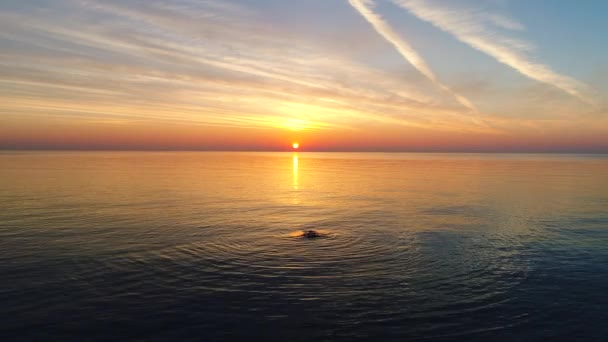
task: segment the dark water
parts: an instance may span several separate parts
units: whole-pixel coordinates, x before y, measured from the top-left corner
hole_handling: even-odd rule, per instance
[[[481,341],[608,340],[608,156],[387,154],[193,153],[19,153],[3,152],[0,158],[0,340],[193,339],[203,341],[244,340],[286,341],[475,340]],[[312,228],[327,233],[322,239],[304,239],[292,236],[294,232]]]

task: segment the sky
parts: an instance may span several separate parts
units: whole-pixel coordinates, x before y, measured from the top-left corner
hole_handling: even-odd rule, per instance
[[[286,150],[297,140],[302,150],[317,151],[598,152],[608,152],[608,46],[606,42],[608,1],[535,0],[303,0],[299,1],[237,0],[3,0],[0,4],[0,149],[275,150]]]

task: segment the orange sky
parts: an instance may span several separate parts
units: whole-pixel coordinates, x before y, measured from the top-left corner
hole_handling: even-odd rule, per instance
[[[593,5],[554,9],[568,14],[570,22],[544,13],[542,4],[494,5],[465,0],[452,3],[436,1],[351,0],[332,3],[316,0],[303,3],[244,1],[175,2],[169,5],[131,1],[89,1],[76,3],[60,0],[37,6],[26,3],[0,6],[0,47],[0,149],[166,149],[235,150],[286,150],[294,140],[301,142],[303,151],[540,151],[608,152],[608,63],[608,53],[594,27],[604,24]],[[567,51],[552,36],[581,37],[570,40]],[[590,25],[574,25],[575,20],[584,20]]]
[[[576,127],[569,130],[558,128],[539,133],[536,128],[521,129],[519,133],[454,131],[438,131],[431,129],[409,128],[384,126],[370,127],[364,130],[319,130],[299,131],[271,128],[251,128],[213,127],[171,124],[108,125],[56,122],[42,124],[2,126],[1,130],[0,144],[8,147],[37,149],[127,149],[214,150],[290,150],[292,142],[299,142],[303,151],[528,151],[601,152],[606,150],[606,135],[602,129],[586,129],[586,135],[582,136]],[[556,142],[555,135],[559,135],[560,139]]]

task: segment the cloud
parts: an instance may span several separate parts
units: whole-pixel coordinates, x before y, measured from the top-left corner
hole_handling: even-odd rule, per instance
[[[396,32],[392,28],[382,17],[371,9],[375,3],[371,0],[348,0],[352,7],[358,11],[360,15],[364,17],[382,37],[395,47],[398,52],[422,74],[434,83],[438,87],[442,90],[450,94],[461,104],[472,111],[476,111],[475,106],[466,98],[456,93],[441,82],[431,69],[426,62],[411,45]]]
[[[290,36],[272,26],[264,27],[253,9],[226,7],[220,2],[175,1],[169,7],[162,2],[153,2],[72,0],[54,2],[40,12],[30,9],[18,12],[8,10],[0,13],[0,43],[8,42],[0,53],[0,86],[3,90],[0,113],[17,120],[28,113],[47,119],[57,117],[99,122],[106,118],[108,122],[171,122],[198,125],[237,127],[273,128],[290,119],[307,121],[311,129],[355,128],[371,123],[415,127],[466,129],[466,123],[459,123],[459,108],[439,94],[426,81],[373,68],[323,49],[313,42],[300,41],[295,45]],[[70,7],[77,15],[64,21],[65,12],[61,6]]]
[[[0,86],[0,126],[28,122],[35,126],[60,122],[72,127],[106,123],[134,128],[147,125],[177,125],[187,130],[194,126],[203,133],[217,129],[251,129],[269,134],[284,131],[291,122],[303,122],[306,130],[323,132],[364,132],[383,129],[405,132],[417,131],[490,133],[508,128],[512,121],[557,115],[552,109],[567,102],[573,116],[581,113],[576,98],[560,95],[560,89],[532,83],[548,94],[533,97],[515,96],[484,85],[484,94],[467,88],[466,94],[478,94],[478,106],[485,108],[481,119],[472,114],[463,115],[464,109],[453,97],[473,108],[466,98],[452,92],[441,83],[423,58],[373,10],[373,2],[363,0],[353,1],[384,33],[418,70],[394,72],[392,60],[385,64],[386,58],[361,58],[360,54],[328,48],[336,38],[319,35],[299,35],[301,27],[293,28],[290,21],[274,22],[268,13],[249,4],[233,5],[224,1],[175,0],[169,3],[158,0],[59,0],[35,6],[29,3],[17,8],[0,7]],[[498,16],[490,16],[483,20],[484,25],[511,30],[525,30],[520,23]],[[523,41],[512,44],[522,50],[530,48]],[[356,13],[346,1],[344,15]],[[377,42],[376,33],[371,27],[366,34]],[[319,13],[313,11],[294,15],[310,15],[313,19]],[[346,29],[343,34],[358,36],[353,30]]]
[[[554,86],[588,103],[595,103],[590,95],[591,91],[588,86],[568,76],[562,75],[554,71],[548,66],[534,61],[525,54],[533,47],[528,44],[503,35],[486,23],[490,23],[500,28],[514,30],[524,30],[523,25],[504,17],[490,13],[486,13],[470,9],[440,6],[435,2],[424,0],[392,0],[399,6],[405,9],[420,19],[430,23],[472,47],[493,57],[498,61],[516,70],[522,74],[534,80]]]

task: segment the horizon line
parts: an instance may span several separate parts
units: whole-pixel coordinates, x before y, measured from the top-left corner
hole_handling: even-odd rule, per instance
[[[608,150],[509,150],[404,150],[372,149],[342,149],[309,149],[305,150],[281,149],[195,149],[173,148],[72,148],[6,148],[0,147],[0,152],[264,152],[287,153],[430,153],[478,154],[608,154]]]

